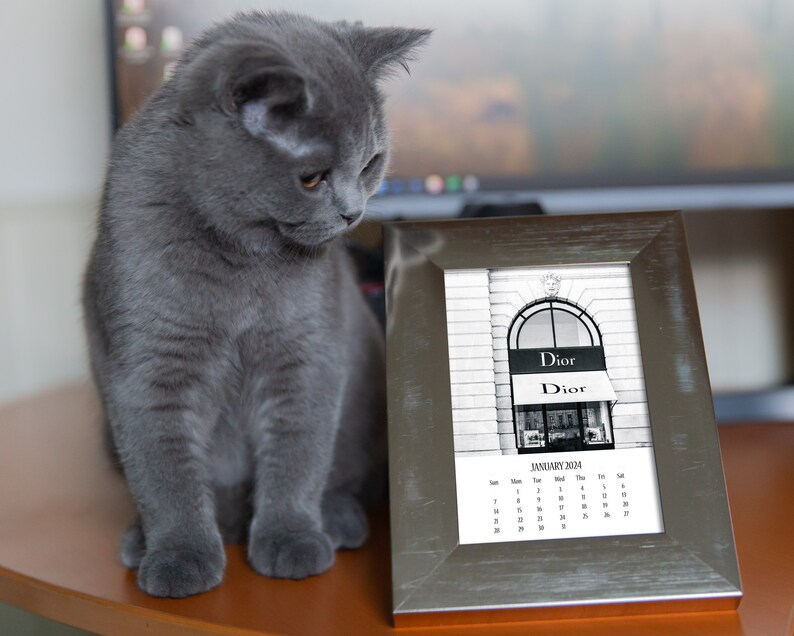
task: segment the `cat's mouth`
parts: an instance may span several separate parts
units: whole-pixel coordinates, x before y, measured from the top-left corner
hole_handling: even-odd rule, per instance
[[[310,222],[302,222],[296,223],[284,222],[278,221],[280,235],[289,241],[305,247],[319,247],[331,241],[341,235],[347,230],[347,226],[340,223],[338,227],[322,223]]]
[[[276,231],[296,229],[306,224],[303,222],[294,222],[280,221],[270,218],[253,221],[247,224],[251,229],[263,229]]]
[[[278,221],[277,224],[280,229],[297,229],[302,227],[307,224],[304,222],[294,222]]]
[[[278,222],[272,219],[261,219],[254,221],[250,222],[246,225],[251,229],[258,230],[266,230],[277,231],[279,230],[279,226]]]
[[[273,232],[288,242],[304,247],[319,247],[333,240],[345,232],[348,228],[346,224],[339,223],[339,227],[334,227],[324,224],[314,223],[310,221],[302,221],[294,222],[277,220],[270,218],[249,222],[248,227],[254,230]]]

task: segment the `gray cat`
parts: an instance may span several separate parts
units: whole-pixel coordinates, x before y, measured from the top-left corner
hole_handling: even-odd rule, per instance
[[[407,59],[430,34],[423,30],[326,23],[287,13],[250,13],[213,27],[188,48],[173,76],[117,136],[107,175],[96,240],[85,277],[84,308],[93,374],[102,401],[109,438],[139,510],[139,519],[122,538],[121,561],[138,571],[138,586],[153,596],[184,597],[219,585],[225,565],[224,543],[247,540],[249,563],[263,575],[298,579],[323,572],[333,564],[335,548],[358,548],[369,533],[363,503],[380,485],[385,462],[383,348],[380,328],[361,297],[350,261],[337,238],[360,222],[368,198],[376,191],[387,163],[388,142],[377,81]]]

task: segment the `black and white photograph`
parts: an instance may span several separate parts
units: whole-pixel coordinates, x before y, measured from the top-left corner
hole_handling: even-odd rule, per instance
[[[453,430],[456,465],[461,543],[659,532],[663,530],[629,263],[445,271],[445,280]]]

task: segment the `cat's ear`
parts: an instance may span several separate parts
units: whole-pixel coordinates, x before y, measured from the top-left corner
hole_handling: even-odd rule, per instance
[[[369,28],[356,24],[351,27],[349,33],[350,41],[368,75],[374,79],[380,79],[395,71],[397,67],[401,67],[408,71],[408,63],[415,59],[417,49],[428,41],[432,31],[424,29],[403,28],[395,27],[379,27]]]
[[[256,105],[257,121],[261,124],[264,117],[275,119],[288,117],[310,109],[311,98],[304,75],[296,68],[286,55],[273,46],[261,42],[235,41],[214,44],[203,51],[184,68],[179,84],[179,117],[188,123],[192,120],[191,112],[203,106],[214,107],[229,115],[241,112],[245,105]]]

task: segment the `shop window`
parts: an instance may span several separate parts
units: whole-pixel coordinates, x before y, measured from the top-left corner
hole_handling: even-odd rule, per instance
[[[607,374],[600,331],[585,310],[566,300],[554,298],[527,305],[514,319],[508,337],[514,420],[517,446],[520,453],[577,451],[614,448],[610,408],[616,397]]]

